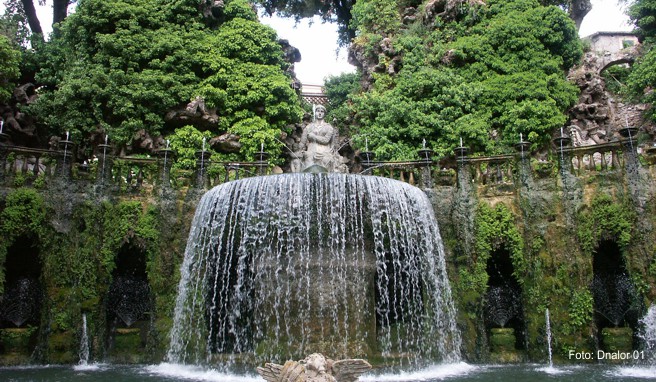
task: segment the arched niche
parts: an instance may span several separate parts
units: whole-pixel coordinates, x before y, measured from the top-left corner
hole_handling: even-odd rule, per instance
[[[484,312],[486,329],[491,337],[492,351],[499,352],[520,349],[525,349],[525,325],[524,321],[521,286],[513,274],[514,270],[510,252],[503,246],[491,253],[486,265],[486,271],[488,275],[488,284],[484,302]]]
[[[616,337],[621,336],[628,337],[623,340],[626,350],[631,350],[630,338],[635,332],[642,309],[642,301],[626,267],[625,261],[618,245],[614,240],[602,240],[593,254],[593,280],[591,284],[591,291],[593,296],[594,312],[594,320],[598,333],[600,342],[606,349],[610,346],[608,337],[610,333],[621,332],[623,328],[630,328],[630,332],[624,329],[623,334],[611,334]]]
[[[42,291],[40,279],[42,267],[38,249],[34,240],[25,236],[21,236],[9,247],[4,265],[4,292],[0,301],[0,328],[23,328],[29,326],[38,326],[42,300]]]
[[[35,348],[40,320],[43,297],[43,291],[40,280],[42,268],[38,248],[34,240],[26,236],[20,236],[8,249],[4,264],[4,291],[0,298],[0,355],[7,356],[14,362],[28,362],[30,356]]]
[[[150,325],[150,313],[153,305],[148,280],[146,266],[146,253],[140,248],[129,241],[121,247],[115,258],[115,268],[112,274],[112,279],[107,296],[107,320],[109,339],[110,356],[120,356],[126,352],[133,352],[145,346]]]

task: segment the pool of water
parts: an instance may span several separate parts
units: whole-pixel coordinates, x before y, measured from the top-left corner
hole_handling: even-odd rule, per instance
[[[656,380],[656,367],[619,367],[599,365],[569,366],[548,368],[541,365],[500,366],[490,365],[471,365],[464,363],[445,365],[438,365],[417,371],[397,372],[372,371],[360,377],[361,382],[423,382],[446,381],[574,381],[635,381]],[[79,382],[83,381],[104,382],[119,382],[142,381],[148,382],[183,381],[236,382],[261,382],[265,380],[254,374],[228,374],[210,369],[204,369],[171,364],[165,364],[145,366],[97,364],[82,366],[39,366],[0,368],[0,381],[11,382],[38,382],[42,381],[55,382]]]

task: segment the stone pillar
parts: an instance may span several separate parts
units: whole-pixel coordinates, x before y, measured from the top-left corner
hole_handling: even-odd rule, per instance
[[[208,151],[202,150],[198,150],[195,154],[197,159],[196,163],[195,186],[199,189],[205,189],[208,183],[207,172],[207,167],[209,166],[211,153]]]
[[[9,138],[9,135],[5,133],[0,133],[0,184],[3,183],[6,177],[6,168],[7,164],[6,162],[8,154],[8,147],[7,143]]]
[[[270,155],[270,154],[262,150],[259,152],[255,152],[256,163],[258,170],[258,175],[266,175],[266,170],[268,166],[268,162],[267,161]]]
[[[457,170],[459,182],[460,180],[465,178],[469,179],[469,175],[465,177],[463,171],[467,171],[469,167],[468,165],[469,161],[467,156],[469,149],[461,145],[461,146],[455,148],[454,150],[455,158],[457,166]]]
[[[98,151],[97,155],[98,159],[98,163],[96,180],[97,184],[106,185],[111,183],[112,179],[113,157],[110,145],[104,144],[99,144],[98,147]]]
[[[170,187],[170,172],[174,159],[174,151],[170,149],[166,148],[157,151],[158,157],[158,166],[160,182],[163,187]]]
[[[358,155],[359,158],[363,168],[363,172],[368,170],[375,166],[373,161],[375,158],[375,152],[365,151],[364,152],[360,152]]]
[[[71,178],[73,159],[73,151],[74,145],[72,141],[66,140],[60,140],[58,146],[59,144],[59,150],[57,158],[57,167],[56,172],[58,177],[62,180],[70,180]]]
[[[562,171],[569,173],[571,172],[571,159],[568,150],[565,149],[569,147],[571,142],[571,138],[562,135],[559,137],[557,137],[552,140],[555,146],[556,151],[558,155],[559,161],[559,166]]]
[[[637,142],[638,128],[632,127],[626,127],[619,130],[618,131],[621,137],[621,143],[622,143],[625,162],[625,166],[637,165]]]
[[[432,158],[434,155],[434,151],[429,149],[424,148],[419,150],[418,150],[420,166],[421,166],[421,184],[422,188],[433,188],[434,184],[432,177],[432,168],[433,162]]]
[[[519,165],[519,175],[522,185],[526,186],[528,183],[531,175],[531,171],[530,162],[527,160],[530,156],[530,147],[531,143],[526,141],[521,140],[521,141],[514,145],[520,162]]]

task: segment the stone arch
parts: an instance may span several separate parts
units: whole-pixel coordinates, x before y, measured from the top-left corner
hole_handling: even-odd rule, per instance
[[[510,252],[504,244],[492,252],[487,260],[486,269],[488,276],[487,288],[484,300],[484,313],[486,331],[490,337],[491,349],[495,354],[520,349],[525,349],[525,336],[526,330],[524,320],[521,285],[514,274],[515,271]]]
[[[7,253],[4,264],[4,290],[0,298],[0,354],[11,354],[26,363],[35,348],[40,320],[43,297],[43,292],[41,281],[42,266],[38,248],[35,242],[25,235],[21,235],[7,249]]]
[[[115,360],[122,360],[125,353],[132,353],[145,346],[150,326],[150,315],[153,305],[151,293],[147,275],[147,255],[143,249],[131,242],[126,242],[119,250],[115,259],[115,267],[112,273],[112,281],[108,289],[106,314],[107,318],[108,347],[111,355]]]
[[[601,74],[610,67],[623,64],[627,64],[631,65],[635,61],[635,57],[627,55],[622,56],[618,57],[614,57],[608,61],[603,59],[601,68],[599,70],[599,74]]]
[[[41,272],[41,263],[38,248],[32,240],[25,236],[20,236],[8,249],[4,266],[5,270],[4,291],[0,305],[0,327],[4,328],[11,327],[24,327],[28,325],[38,325],[42,296],[42,292],[40,280]]]
[[[600,241],[593,253],[592,263],[593,267],[593,280],[590,286],[593,298],[594,313],[593,317],[598,333],[599,340],[605,350],[610,350],[618,347],[618,342],[621,342],[622,350],[632,350],[632,338],[638,326],[638,321],[644,308],[638,291],[629,273],[621,250],[617,242],[612,239],[605,239]]]

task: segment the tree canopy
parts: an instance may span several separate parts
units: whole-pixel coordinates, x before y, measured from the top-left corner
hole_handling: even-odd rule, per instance
[[[633,100],[650,104],[652,107],[648,113],[652,120],[656,122],[656,113],[653,107],[656,101],[656,96],[653,90],[656,86],[656,50],[653,49],[656,42],[656,0],[635,0],[628,9],[628,15],[636,27],[635,31],[643,42],[642,56],[638,58],[632,67],[626,80],[627,87],[626,92]]]
[[[229,131],[240,135],[246,156],[256,151],[262,141],[274,152],[279,149],[278,137],[288,124],[299,120],[302,112],[296,95],[290,85],[291,79],[283,73],[287,66],[274,30],[257,22],[256,14],[245,0],[227,0],[218,17],[204,15],[200,7],[202,0],[80,0],[75,13],[62,22],[45,48],[47,61],[36,78],[46,86],[32,110],[54,133],[68,131],[78,140],[98,131],[105,131],[114,143],[128,144],[136,132],[143,130],[153,135],[172,130],[165,118],[168,111],[182,107],[197,97],[203,98],[207,107],[217,111],[218,122],[213,128],[215,133]]]
[[[0,62],[2,63],[0,66],[0,102],[6,102],[10,97],[16,84],[15,83],[20,74],[19,66],[21,57],[20,51],[13,46],[7,37],[0,35]]]
[[[567,121],[566,110],[577,99],[578,89],[566,81],[565,72],[579,60],[582,50],[574,24],[563,10],[553,6],[541,6],[537,0],[489,0],[486,5],[465,10],[457,20],[426,25],[419,22],[407,27],[388,28],[393,24],[385,23],[386,30],[375,29],[382,25],[373,20],[359,23],[359,37],[363,43],[378,44],[383,36],[391,40],[391,49],[401,57],[395,75],[386,71],[373,73],[374,83],[370,91],[353,95],[346,107],[358,127],[354,141],[363,149],[365,137],[380,159],[407,159],[412,157],[424,139],[441,154],[449,153],[458,144],[460,138],[477,153],[500,153],[508,150],[519,138],[520,133],[537,146],[547,142],[552,131],[562,126]],[[390,58],[381,53],[378,66],[389,65]],[[377,7],[384,10],[392,0],[377,0]],[[394,13],[378,11],[379,19],[392,18]]]

